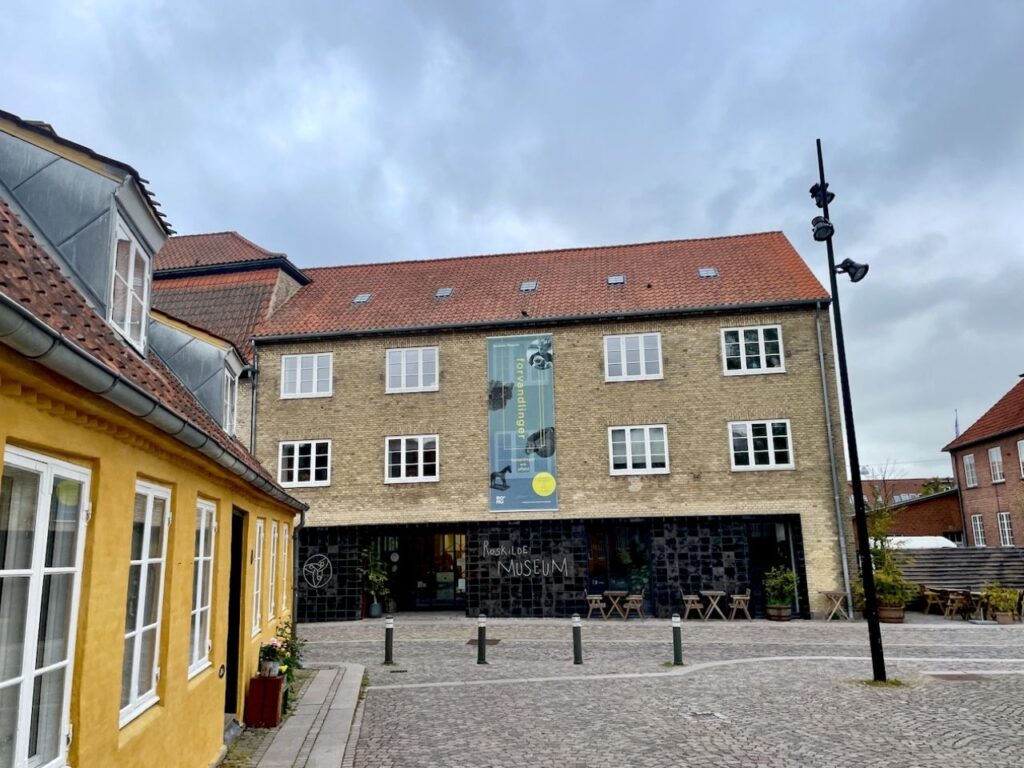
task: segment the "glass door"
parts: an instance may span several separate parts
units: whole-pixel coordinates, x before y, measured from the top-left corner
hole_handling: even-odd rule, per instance
[[[64,764],[70,732],[69,710],[76,621],[90,474],[87,470],[17,448],[6,447],[0,493],[0,768],[46,768]]]

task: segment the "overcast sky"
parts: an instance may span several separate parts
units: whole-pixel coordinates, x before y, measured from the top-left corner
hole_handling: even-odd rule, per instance
[[[837,197],[831,208],[837,256],[871,263],[870,276],[860,284],[840,283],[861,462],[900,478],[950,473],[949,460],[939,449],[952,438],[955,408],[962,431],[1017,382],[1023,370],[1024,262],[1018,231],[1024,186],[1024,2],[1005,1],[876,3],[694,2],[314,2],[81,0],[69,3],[7,0],[3,9],[5,76],[0,108],[52,124],[61,135],[131,164],[146,178],[179,233],[234,230],[307,266],[686,238],[782,229],[827,287],[826,249],[812,240],[809,221],[817,212],[806,191],[817,178],[814,139],[823,138],[827,177]]]

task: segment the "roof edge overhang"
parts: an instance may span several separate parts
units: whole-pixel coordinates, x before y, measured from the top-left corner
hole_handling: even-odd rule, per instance
[[[997,432],[987,434],[961,443],[959,438],[949,443],[940,450],[953,454],[951,453],[986,442],[999,439],[1019,433],[1024,433],[1024,425],[1019,425],[1008,429]]]
[[[947,490],[941,491],[900,502],[889,505],[890,509],[900,509],[937,499],[956,495],[960,490],[955,486]]]
[[[657,310],[637,310],[625,312],[609,312],[594,314],[558,316],[443,324],[406,326],[390,328],[372,328],[254,336],[253,343],[260,343],[370,336],[457,330],[472,330],[509,327],[519,328],[543,325],[565,325],[598,321],[712,314],[718,314],[771,309],[792,310],[807,309],[829,305],[832,299],[826,295],[815,299],[795,300],[741,304],[712,305],[689,308],[672,308]]]
[[[201,265],[153,270],[153,280],[188,277],[193,276],[201,276],[268,269],[280,269],[304,286],[312,282],[312,278],[308,276],[285,257],[234,262],[219,264]]]
[[[299,512],[305,512],[309,506],[292,497],[257,473],[231,454],[222,443],[199,426],[187,420],[132,382],[114,371],[72,343],[6,294],[0,294],[0,340],[20,354],[69,379],[132,415],[156,427],[188,447],[199,451],[256,489]]]

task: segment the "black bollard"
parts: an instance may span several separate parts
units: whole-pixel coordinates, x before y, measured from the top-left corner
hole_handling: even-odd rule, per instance
[[[391,616],[387,616],[385,622],[385,654],[384,665],[394,665],[393,654],[394,624],[394,618]]]
[[[681,620],[679,614],[672,614],[673,645],[674,653],[673,665],[678,666],[683,665],[681,629]]]
[[[581,620],[578,613],[574,613],[572,616],[574,665],[579,665],[583,663],[581,629]]]
[[[483,614],[479,614],[478,619],[478,653],[477,664],[487,664],[486,657],[486,616]]]

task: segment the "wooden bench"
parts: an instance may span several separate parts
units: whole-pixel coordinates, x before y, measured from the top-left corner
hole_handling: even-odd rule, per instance
[[[643,608],[645,590],[640,594],[630,594],[625,597],[623,608],[623,620],[628,619],[631,611],[635,611],[642,620],[646,618]]]
[[[602,618],[606,620],[607,616],[604,605],[604,599],[603,595],[590,595],[585,589],[585,597],[588,607],[587,619],[591,618],[592,614],[595,609],[599,611]]]
[[[749,586],[743,594],[736,594],[730,595],[730,602],[728,606],[730,610],[729,619],[734,620],[738,610],[742,611],[748,620],[752,619],[748,609],[751,596],[751,591]]]
[[[682,617],[683,620],[687,619],[691,612],[696,612],[698,619],[703,619],[703,603],[700,595],[694,594],[688,594],[682,593],[683,607],[684,611]]]

